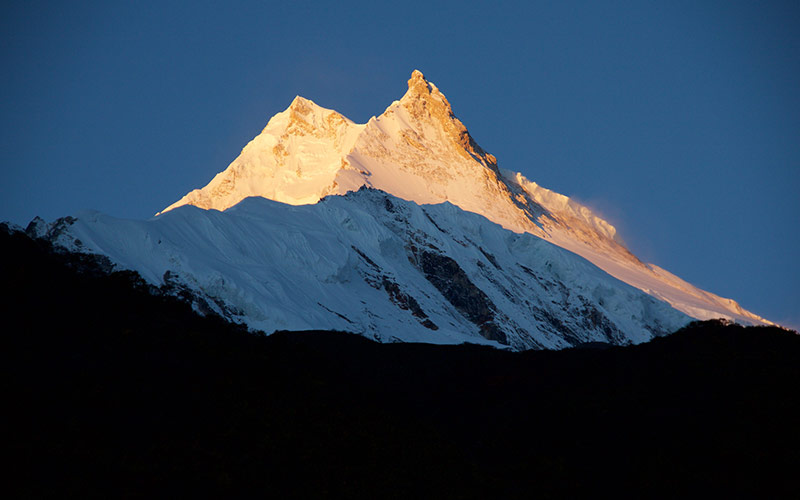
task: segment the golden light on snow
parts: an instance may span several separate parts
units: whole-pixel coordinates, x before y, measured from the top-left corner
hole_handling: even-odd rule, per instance
[[[534,234],[583,257],[613,276],[662,300],[696,318],[712,318],[726,316],[764,323],[763,319],[743,309],[736,303],[701,290],[660,268],[642,263],[616,239],[616,229],[585,206],[538,185],[516,172],[501,170],[494,156],[482,150],[455,115],[445,95],[416,69],[408,82],[408,91],[399,101],[395,101],[380,115],[363,124],[356,124],[334,110],[324,108],[298,95],[287,109],[271,118],[264,130],[247,145],[236,159],[204,188],[192,191],[163,212],[188,204],[207,209],[224,210],[253,195],[293,205],[311,204],[328,195],[358,190],[362,186],[377,188],[400,198],[422,204],[437,204],[447,201],[467,211],[477,213],[513,232]]]

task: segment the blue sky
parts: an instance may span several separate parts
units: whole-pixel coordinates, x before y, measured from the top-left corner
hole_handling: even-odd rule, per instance
[[[800,26],[800,8],[796,2],[694,1],[662,2],[314,2],[6,2],[0,9],[0,87],[3,97],[0,124],[0,219],[24,224],[36,214],[50,220],[88,207],[127,218],[147,218],[226,167],[272,115],[286,108],[297,93],[362,123],[403,95],[411,70],[418,68],[443,91],[480,146],[496,156],[503,167],[522,172],[533,181],[586,203],[616,224],[633,252],[712,292],[733,298],[755,313],[800,328]]]

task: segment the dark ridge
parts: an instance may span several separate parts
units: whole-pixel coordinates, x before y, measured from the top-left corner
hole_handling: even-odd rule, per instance
[[[195,496],[295,498],[513,498],[595,496],[680,497],[688,496],[791,497],[797,492],[796,468],[800,460],[800,402],[796,385],[800,377],[800,337],[776,327],[747,328],[716,322],[695,323],[672,335],[637,346],[512,353],[474,345],[378,344],[359,336],[334,332],[278,332],[266,338],[214,317],[200,317],[180,300],[158,294],[134,273],[108,273],[90,257],[56,253],[47,243],[0,230],[0,268],[3,357],[5,489],[10,497],[112,497]]]
[[[369,265],[375,270],[380,270],[380,267],[373,261],[362,251],[356,247],[352,245],[351,244],[351,248]]]
[[[442,229],[424,208],[421,209],[423,213],[429,221],[433,224],[436,229],[442,233],[447,234],[448,234],[448,232]]]
[[[496,260],[496,258],[481,247],[479,245],[478,248],[480,251],[493,266],[498,269],[502,269]]]
[[[423,326],[436,331],[439,327],[431,321],[414,297],[407,294],[401,290],[399,285],[385,274],[382,278],[382,286],[389,296],[391,301],[403,310],[410,310],[413,316],[418,319]]]

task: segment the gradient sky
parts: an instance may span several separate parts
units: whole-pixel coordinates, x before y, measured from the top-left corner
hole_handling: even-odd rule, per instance
[[[800,6],[799,2],[680,1],[530,2],[159,2],[5,2],[0,9],[1,106],[0,121],[0,219],[24,225],[37,214],[49,220],[89,207],[124,218],[147,218],[223,170],[276,112],[284,110],[297,93],[362,123],[402,96],[412,69],[418,68],[447,95],[455,112],[483,148],[497,156],[501,167],[523,172],[531,180],[589,205],[615,224],[634,253],[709,291],[734,299],[756,313],[795,328],[800,328]]]

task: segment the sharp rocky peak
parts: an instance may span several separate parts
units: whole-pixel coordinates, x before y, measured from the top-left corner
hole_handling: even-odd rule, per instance
[[[298,95],[297,95],[290,104],[289,109],[301,114],[307,114],[315,109],[323,109],[311,100]]]
[[[404,109],[420,129],[425,124],[435,124],[439,126],[447,137],[463,149],[464,153],[474,158],[499,174],[496,158],[482,149],[473,139],[462,122],[456,117],[448,100],[435,84],[429,82],[419,70],[414,70],[408,82],[408,90],[401,100],[390,107],[385,114],[392,114],[398,105]]]
[[[414,118],[423,119],[426,117],[432,117],[442,120],[451,120],[455,118],[452,111],[451,105],[444,95],[433,83],[429,82],[419,70],[414,70],[408,82],[408,90],[399,103],[411,113]]]

